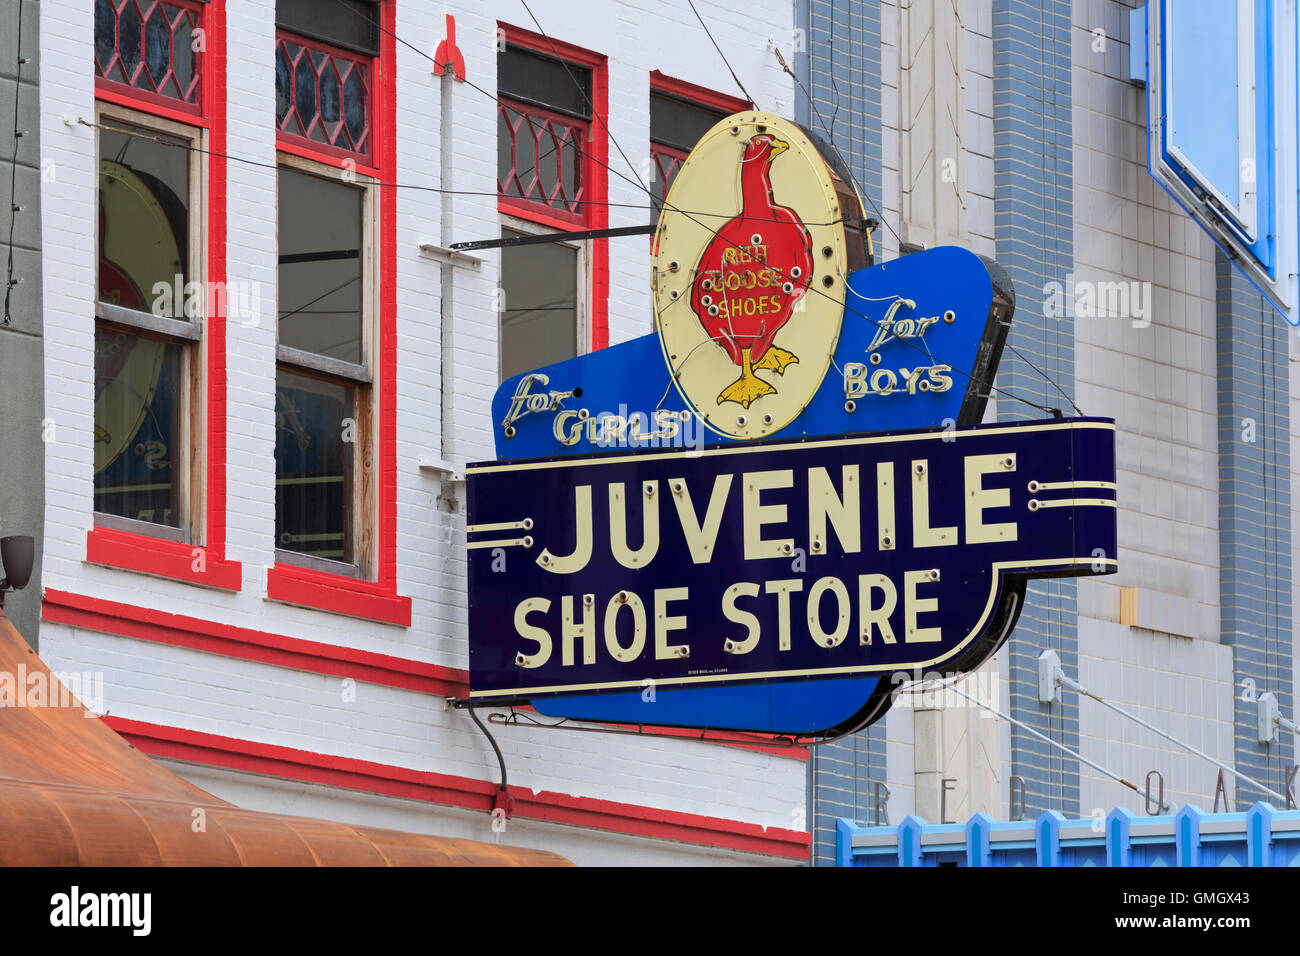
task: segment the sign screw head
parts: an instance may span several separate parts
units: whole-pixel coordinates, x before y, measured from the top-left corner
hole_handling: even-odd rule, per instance
[[[1002,460],[1001,465],[1007,470],[1013,470],[1015,466],[1015,457],[1009,455]]]
[[[655,493],[656,483],[652,481],[644,483],[643,489],[646,497],[653,497]]]
[[[744,427],[747,423],[747,416],[743,415],[738,415],[736,421],[738,427]]]
[[[768,413],[763,416],[763,421],[764,425],[770,425],[773,423],[774,419],[773,415],[770,413]]]
[[[735,641],[729,638],[724,640],[723,649],[725,653],[736,653],[737,645]]]
[[[676,301],[680,296],[679,290],[673,289],[669,293],[670,300]]]
[[[619,604],[626,604],[628,600],[628,593],[626,590],[622,590],[616,595],[616,599]]]
[[[844,406],[846,412],[852,414],[856,409],[856,402],[852,399],[847,399]]]
[[[756,246],[762,245],[762,238],[761,234],[756,233],[751,236],[751,243]]]
[[[515,662],[516,666],[523,667],[527,665],[527,657],[521,652],[516,654]]]
[[[782,292],[787,295],[792,294],[794,289],[793,283],[787,282],[782,285]]]
[[[939,569],[932,569],[928,572],[927,576],[930,581],[935,582],[939,581],[941,576]]]
[[[672,482],[672,489],[674,493],[679,495],[684,492],[684,482],[680,480]]]
[[[944,323],[951,324],[955,321],[955,312],[952,310],[946,310],[943,315]]]
[[[1032,512],[1036,512],[1041,506],[1040,502],[1036,499],[1031,499],[1028,503],[1028,510]]]
[[[923,392],[926,392],[930,390],[930,385],[929,381],[922,379],[917,384],[918,389]]]
[[[893,539],[891,535],[883,535],[880,540],[880,543],[883,550],[892,550],[893,546]]]
[[[685,658],[690,657],[690,650],[689,645],[678,645],[676,652],[678,657]]]
[[[719,313],[719,309],[718,306],[714,305],[708,308],[709,315],[712,317],[716,317]]]
[[[811,546],[811,550],[815,553],[821,553],[822,549],[822,542],[818,539],[813,539]]]
[[[1027,488],[1030,493],[1036,493],[1040,488],[1040,484],[1037,480],[1033,480],[1028,483]]]
[[[869,355],[869,360],[872,365],[879,365],[881,361],[881,357],[879,353],[874,352]]]
[[[504,430],[505,437],[508,439],[512,439],[516,434],[516,428],[512,425],[507,425]]]
[[[524,548],[530,548],[533,546],[534,540],[531,535],[526,535],[522,540]]]
[[[712,305],[712,297],[708,295],[701,296],[701,304],[707,307]]]
[[[793,545],[788,541],[782,544],[781,549],[784,554],[788,555],[793,553]]]
[[[590,607],[594,605],[594,594],[585,594],[583,597],[583,602],[584,606]]]
[[[669,263],[669,271],[674,274],[680,270],[680,261],[674,260]]]
[[[925,474],[926,470],[926,466],[925,462],[916,462],[914,465],[915,474],[919,476]]]
[[[525,518],[522,523],[523,529],[527,531],[533,529],[534,525],[533,519],[529,518]]]
[[[789,275],[793,278],[797,279],[801,276],[802,272],[801,268],[799,266],[795,266],[791,268]]]

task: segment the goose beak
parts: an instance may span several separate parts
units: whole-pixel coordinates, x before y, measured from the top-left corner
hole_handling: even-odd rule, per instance
[[[773,139],[770,144],[769,148],[770,152],[770,156],[774,157],[785,151],[789,148],[789,144],[787,142],[777,139]]]

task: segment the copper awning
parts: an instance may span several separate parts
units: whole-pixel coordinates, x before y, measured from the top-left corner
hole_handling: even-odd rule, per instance
[[[565,865],[568,861],[553,853],[240,809],[197,788],[135,749],[77,701],[73,706],[52,706],[54,693],[61,686],[0,610],[0,675],[20,699],[0,698],[0,864],[110,866],[163,865],[323,866],[328,865],[467,865],[512,866]],[[43,699],[25,692],[43,682],[47,690]]]

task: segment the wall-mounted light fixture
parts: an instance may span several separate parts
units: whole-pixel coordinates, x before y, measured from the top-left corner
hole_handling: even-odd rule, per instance
[[[4,595],[7,590],[22,590],[29,582],[33,571],[34,561],[34,537],[27,535],[15,535],[0,538],[0,570],[3,570],[4,577],[0,578],[0,608],[4,607]]]

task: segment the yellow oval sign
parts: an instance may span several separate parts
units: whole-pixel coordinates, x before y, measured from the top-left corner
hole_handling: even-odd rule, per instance
[[[827,164],[806,134],[797,125],[765,112],[749,111],[725,118],[702,138],[681,168],[669,192],[656,230],[653,281],[656,326],[673,381],[689,407],[716,433],[738,439],[762,439],[791,423],[811,401],[828,369],[842,325],[847,264],[844,217]]]

